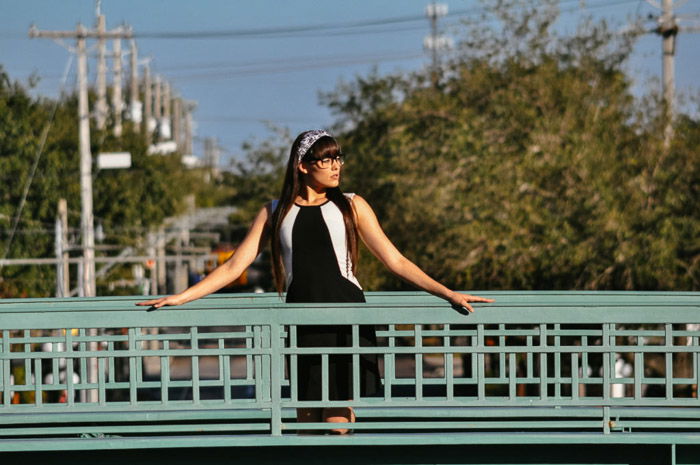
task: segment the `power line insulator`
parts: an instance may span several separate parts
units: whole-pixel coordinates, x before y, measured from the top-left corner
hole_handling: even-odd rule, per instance
[[[436,19],[440,17],[448,15],[448,4],[436,3],[432,2],[426,6],[426,16],[431,19],[435,18]]]

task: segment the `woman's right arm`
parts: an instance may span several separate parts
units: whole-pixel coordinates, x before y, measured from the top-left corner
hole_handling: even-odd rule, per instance
[[[164,306],[181,305],[215,292],[239,277],[252,263],[261,251],[267,237],[269,225],[269,205],[265,205],[260,211],[253,222],[246,236],[231,258],[218,267],[201,281],[178,294],[137,303],[140,306],[151,306],[157,308]]]

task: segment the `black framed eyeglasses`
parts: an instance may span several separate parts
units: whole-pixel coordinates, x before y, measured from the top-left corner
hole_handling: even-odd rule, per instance
[[[322,169],[327,169],[332,167],[333,162],[338,162],[339,166],[343,166],[345,162],[344,159],[344,154],[338,154],[332,157],[314,158],[310,160],[313,163],[318,167]]]

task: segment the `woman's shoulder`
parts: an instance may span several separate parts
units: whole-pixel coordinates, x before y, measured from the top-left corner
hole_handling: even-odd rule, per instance
[[[264,204],[261,209],[261,214],[265,215],[265,223],[269,226],[271,222],[274,212],[278,205],[279,201],[276,199],[268,201]]]
[[[366,204],[367,202],[362,196],[356,193],[344,193],[344,194],[348,200],[350,200],[352,204],[358,203],[362,203]]]
[[[363,217],[370,212],[372,212],[372,209],[368,202],[361,196],[355,193],[345,193],[346,198],[350,201],[352,208],[359,217]]]
[[[349,200],[353,203],[357,201],[362,202],[366,202],[366,200],[360,195],[356,193],[344,193],[343,195]]]

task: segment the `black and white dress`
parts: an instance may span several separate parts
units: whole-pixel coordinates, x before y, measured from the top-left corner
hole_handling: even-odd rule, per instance
[[[280,242],[287,283],[286,303],[318,303],[365,302],[364,294],[352,271],[352,263],[347,249],[345,228],[342,211],[329,199],[323,204],[315,206],[293,205],[283,220],[280,229]],[[352,345],[351,326],[325,325],[297,326],[297,347],[348,347]],[[320,355],[300,355],[297,359],[298,400],[321,400],[322,367]],[[352,400],[352,355],[329,355],[329,400]],[[370,396],[379,392],[380,380],[376,354],[361,354],[360,359],[360,396]],[[376,335],[373,327],[360,326],[360,346],[376,346]],[[350,200],[354,194],[345,194]],[[277,204],[276,200],[272,205],[273,211]]]

